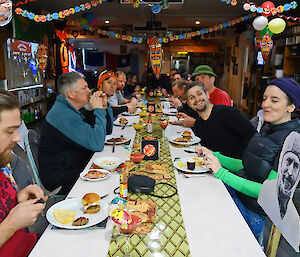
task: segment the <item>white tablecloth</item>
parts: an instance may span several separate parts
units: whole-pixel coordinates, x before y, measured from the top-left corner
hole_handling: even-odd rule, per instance
[[[265,256],[260,247],[234,203],[222,182],[210,174],[200,177],[187,178],[175,171],[177,184],[184,223],[187,234],[191,255],[195,257],[249,257],[254,257]],[[84,256],[93,257],[106,256],[107,254],[110,241],[110,235],[113,224],[109,221],[106,229],[90,230],[52,230],[50,224],[31,253],[29,257],[51,257],[55,256],[74,257],[80,257]],[[113,190],[119,186],[119,174],[113,174],[108,179],[97,182],[90,182],[79,179],[67,197],[82,197],[85,193],[92,192],[98,193],[99,195],[110,194],[105,200],[109,201],[115,197]],[[133,128],[127,127],[123,130],[119,127],[114,126],[113,135],[123,135],[127,138],[134,138],[135,132]],[[112,146],[105,146],[103,152],[95,153],[87,167],[89,167],[95,158],[107,156],[112,156]],[[179,157],[195,156],[195,154],[189,154],[184,152],[182,148],[175,148],[170,146],[172,158]],[[116,147],[114,155],[119,157],[125,160],[129,160],[128,151],[120,145]],[[182,130],[182,127],[174,126],[169,125],[166,134],[170,136],[175,134],[178,129]],[[138,117],[127,117],[130,119],[138,119]]]

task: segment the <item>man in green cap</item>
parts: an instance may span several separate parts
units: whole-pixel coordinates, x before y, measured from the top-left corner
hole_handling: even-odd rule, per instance
[[[203,84],[206,91],[209,96],[209,99],[212,104],[217,105],[223,105],[232,106],[232,101],[229,95],[224,91],[218,88],[214,85],[217,75],[213,72],[212,68],[206,65],[200,65],[193,71],[195,72],[191,75],[195,78],[193,79],[198,82]]]

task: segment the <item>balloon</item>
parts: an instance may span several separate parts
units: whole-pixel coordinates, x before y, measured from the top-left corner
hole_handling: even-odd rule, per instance
[[[84,18],[80,18],[80,20],[79,20],[81,25],[88,25],[88,20]]]
[[[265,16],[270,16],[271,14],[271,9],[275,8],[275,7],[274,3],[270,1],[268,1],[264,2],[261,6],[262,7],[264,11],[261,13]]]
[[[269,25],[269,30],[275,34],[278,34],[285,30],[286,25],[285,21],[281,18],[275,18],[270,21],[268,27]]]
[[[267,1],[265,2],[260,6],[265,9],[265,8],[271,10],[272,8],[276,8],[275,7],[274,3],[270,1]]]
[[[260,31],[264,29],[268,23],[268,19],[266,17],[262,16],[259,16],[255,18],[253,22],[253,26],[255,30]]]

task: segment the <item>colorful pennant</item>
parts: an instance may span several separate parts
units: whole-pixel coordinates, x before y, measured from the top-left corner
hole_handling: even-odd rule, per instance
[[[225,28],[230,27],[241,22],[252,18],[256,16],[256,15],[257,14],[253,13],[232,20],[221,24],[216,25],[212,27],[202,29],[197,31],[189,32],[182,34],[174,35],[174,36],[170,34],[165,37],[157,39],[161,43],[167,43],[170,41],[174,41],[184,39],[190,39],[193,37],[206,34],[207,33],[216,31]],[[93,32],[95,31],[99,34],[114,38],[136,43],[143,43],[144,39],[144,38],[128,35],[122,35],[118,32],[109,31],[107,30],[97,29],[88,25],[82,25],[81,27],[86,30]]]
[[[91,7],[95,7],[99,4],[102,4],[103,0],[93,0],[90,2],[88,2],[84,4],[79,4],[81,5],[73,7],[57,12],[55,12],[51,14],[44,15],[40,14],[38,15],[23,9],[19,7],[15,9],[15,13],[18,15],[22,15],[24,17],[37,22],[43,22],[61,19],[79,12],[85,11],[91,9]]]

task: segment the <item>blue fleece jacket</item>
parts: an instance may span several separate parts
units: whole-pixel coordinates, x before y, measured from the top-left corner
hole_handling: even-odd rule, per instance
[[[84,116],[81,112],[77,110],[63,97],[59,95],[57,98],[55,103],[49,112],[46,117],[47,122],[54,127],[71,140],[76,143],[92,151],[102,151],[104,147],[106,134],[106,127],[107,123],[106,116],[106,110],[97,108],[93,110],[95,117],[95,123],[93,127],[84,121]],[[107,110],[109,114],[111,122],[113,122],[113,115],[111,107],[108,107]]]

